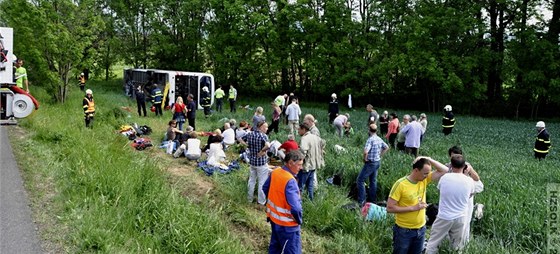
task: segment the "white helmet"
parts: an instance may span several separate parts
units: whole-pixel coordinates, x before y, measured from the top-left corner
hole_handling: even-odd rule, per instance
[[[536,123],[536,127],[539,128],[545,128],[545,123],[543,121],[539,121]]]
[[[84,76],[85,74],[83,72],[79,75]]]
[[[88,94],[92,95],[92,90],[91,89],[87,89],[86,92],[86,96]]]
[[[337,97],[336,93],[334,93],[330,96],[334,99],[338,98]]]
[[[445,111],[452,111],[452,106],[450,105],[446,105],[444,108]]]
[[[201,89],[205,92],[208,92],[208,87],[205,86]]]

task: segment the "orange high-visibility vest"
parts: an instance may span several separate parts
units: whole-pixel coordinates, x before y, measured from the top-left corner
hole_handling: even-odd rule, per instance
[[[285,190],[287,184],[290,180],[295,178],[291,173],[279,167],[272,171],[271,175],[270,186],[268,194],[267,207],[267,217],[273,222],[278,225],[283,226],[298,226],[298,224],[293,217],[291,213],[291,207],[288,203],[286,199]]]
[[[85,105],[84,104],[84,108],[88,107],[87,108],[85,112],[87,115],[87,113],[91,113],[95,112],[95,105],[94,100],[92,97],[91,100],[86,97],[87,98],[85,98],[87,102],[87,106]]]

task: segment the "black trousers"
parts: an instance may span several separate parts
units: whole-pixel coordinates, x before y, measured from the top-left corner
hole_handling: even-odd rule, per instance
[[[236,112],[236,109],[235,104],[236,100],[233,99],[229,99],[230,105],[230,112]]]
[[[157,103],[159,104],[154,104],[155,108],[155,113],[157,117],[158,115],[161,116],[163,115],[162,110],[161,103]]]
[[[140,117],[141,115],[142,117],[142,111],[144,116],[147,116],[147,113],[145,100],[137,100],[138,113]]]
[[[195,118],[188,118],[188,122],[189,126],[190,126],[194,129],[192,130],[196,130],[195,125]]]

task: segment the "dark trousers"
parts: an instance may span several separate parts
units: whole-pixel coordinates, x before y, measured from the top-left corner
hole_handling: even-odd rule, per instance
[[[195,125],[195,118],[188,118],[188,122],[189,126],[190,126],[194,129],[192,130],[196,130]]]
[[[454,128],[443,128],[443,131],[444,135],[448,135],[452,133],[452,129]]]
[[[230,112],[236,112],[236,108],[235,106],[236,100],[232,99],[229,99],[230,105]]]
[[[216,111],[218,112],[222,112],[223,102],[223,98],[219,98],[218,100],[217,98]]]
[[[80,90],[83,91],[85,90],[85,84],[80,84]]]
[[[534,152],[534,154],[535,158],[541,160],[541,159],[545,159],[545,158],[547,154],[548,153],[544,153]]]
[[[137,104],[138,112],[139,116],[142,116],[142,111],[144,116],[147,116],[147,113],[145,100],[137,100]]]
[[[163,115],[162,110],[161,103],[157,103],[159,104],[154,104],[155,108],[155,113],[157,117],[158,115],[161,116]]]
[[[395,148],[395,142],[397,135],[397,133],[393,133],[389,135],[389,143],[392,148]]]
[[[418,155],[418,148],[410,147],[406,147],[405,149],[405,153],[413,155],[415,157],[419,156]]]
[[[268,127],[267,135],[271,133],[273,130],[276,133],[278,133],[279,129],[279,125],[280,119],[276,120],[273,120],[269,128]]]
[[[86,128],[93,128],[94,117],[92,115],[91,117],[85,116],[85,124]]]
[[[210,115],[210,107],[209,105],[207,106],[203,106],[204,115],[206,116],[206,117]]]

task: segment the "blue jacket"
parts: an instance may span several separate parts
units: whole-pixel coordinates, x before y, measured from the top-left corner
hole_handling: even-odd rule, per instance
[[[157,87],[152,90],[152,103],[156,104],[160,104],[162,101],[163,96],[161,90]]]

